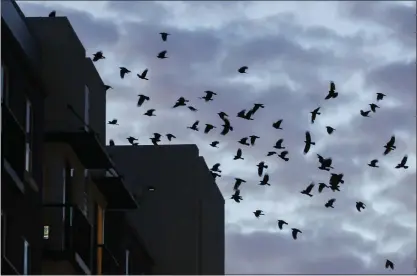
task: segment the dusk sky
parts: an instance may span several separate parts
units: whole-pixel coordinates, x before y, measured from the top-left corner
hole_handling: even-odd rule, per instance
[[[107,91],[107,120],[118,119],[120,125],[107,127],[107,140],[114,139],[116,144],[127,144],[126,136],[138,137],[140,144],[151,144],[150,138],[154,132],[176,134],[175,144],[197,144],[209,167],[220,162],[223,176],[216,181],[226,201],[226,274],[415,274],[416,244],[416,36],[415,2],[346,2],[213,2],[180,2],[18,1],[26,16],[46,16],[54,9],[58,16],[67,16],[90,57],[97,51],[102,51],[107,59],[94,63],[104,82],[115,89]],[[328,182],[330,173],[318,169],[317,153],[333,159],[334,173],[344,173],[344,182],[339,193],[326,189],[319,195],[316,184],[311,198],[299,193],[311,183]],[[288,151],[290,160],[286,162],[275,156],[265,157],[280,137]],[[254,103],[263,103],[266,107],[255,113],[253,122],[235,117],[241,109],[251,109]],[[271,186],[260,186],[256,166],[261,160],[267,163]],[[246,180],[241,189],[243,201],[239,204],[230,199],[235,176]],[[228,114],[234,130],[226,136],[220,136],[222,122],[217,114],[221,110]],[[218,127],[211,133],[195,132],[186,128],[199,119],[201,129],[207,122]],[[307,155],[303,155],[304,133],[309,130],[316,144]],[[193,112],[185,108],[170,108],[183,95],[199,112]],[[247,147],[236,143],[242,138],[254,134],[260,136],[254,147]],[[384,146],[393,134],[397,137],[396,150],[383,157]],[[335,82],[340,96],[325,102],[330,80]],[[367,119],[360,115],[360,110],[369,110],[369,103],[376,103],[381,107]],[[213,101],[207,103],[200,99],[206,89],[216,92]],[[320,106],[321,114],[314,124],[310,124],[310,111]],[[138,93],[151,97],[141,108],[136,107]],[[394,169],[404,155],[408,155],[408,169]],[[122,80],[119,75],[121,65],[133,71]],[[291,227],[299,228],[303,233],[294,241],[291,236]],[[242,148],[245,160],[232,160],[238,148]],[[363,201],[367,208],[359,213],[355,207],[355,201]],[[139,79],[136,75],[147,68],[149,81]],[[337,198],[333,209],[323,207],[329,198]],[[385,270],[386,258],[394,262],[395,271]],[[289,222],[281,232],[276,225],[279,218]],[[282,130],[272,129],[272,123],[283,118]],[[166,49],[169,59],[159,60],[155,55]],[[380,168],[372,168],[367,165],[373,159],[379,159]],[[156,117],[142,116],[150,108],[156,109]],[[161,40],[159,32],[170,32],[167,43]],[[239,74],[236,69],[245,65],[249,67],[247,74]],[[261,208],[266,214],[258,219],[252,213]],[[382,101],[376,102],[377,91],[387,95]],[[336,129],[332,136],[326,133],[328,124]],[[214,140],[220,141],[218,149],[208,146]]]

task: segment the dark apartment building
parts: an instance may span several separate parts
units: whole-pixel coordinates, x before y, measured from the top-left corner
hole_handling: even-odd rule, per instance
[[[152,274],[168,274],[172,275],[187,274],[220,275],[224,274],[225,257],[224,253],[225,243],[224,199],[215,183],[203,158],[199,156],[198,148],[194,145],[162,145],[158,146],[107,146],[107,150],[124,177],[126,185],[137,200],[139,209],[126,213],[128,220],[136,228],[154,260]]]
[[[1,229],[2,239],[2,274],[149,274],[153,262],[137,232],[124,217],[124,212],[138,208],[137,203],[127,189],[114,164],[105,149],[105,126],[106,98],[104,85],[91,60],[86,57],[85,50],[66,17],[36,18],[25,17],[14,1],[2,1],[2,31],[1,35],[2,53],[2,113],[1,137],[2,177],[1,181],[2,211]],[[107,211],[118,216],[106,218]],[[113,220],[118,227],[110,227]],[[93,101],[101,104],[90,105]],[[116,235],[111,233],[116,228]]]
[[[86,51],[66,17],[25,17],[14,0],[1,1],[2,23],[1,27],[2,65],[1,153],[2,163],[1,187],[2,205],[1,236],[2,274],[94,274],[98,275],[159,274],[224,274],[224,201],[196,147],[190,145],[151,147],[116,147],[106,150],[106,93],[104,84],[91,59],[86,57]]]

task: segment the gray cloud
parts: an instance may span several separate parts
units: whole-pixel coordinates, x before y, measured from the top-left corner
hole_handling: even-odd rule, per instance
[[[415,107],[415,52],[408,40],[390,30],[403,30],[406,23],[386,24],[380,20],[385,16],[395,18],[386,11],[410,13],[411,8],[368,2],[340,3],[336,6],[350,12],[337,21],[324,25],[299,6],[286,9],[282,5],[273,16],[263,8],[268,3],[246,2],[183,2],[173,5],[167,2],[109,2],[107,8],[117,20],[120,35],[118,42],[100,45],[108,58],[96,64],[104,80],[115,88],[108,92],[108,119],[119,118],[120,127],[109,127],[107,136],[122,144],[129,135],[137,136],[141,144],[148,144],[153,132],[172,133],[179,137],[175,143],[197,143],[209,166],[220,161],[223,173],[217,182],[226,200],[227,225],[226,234],[227,273],[276,274],[358,274],[387,273],[383,266],[386,258],[392,259],[396,265],[395,273],[413,273],[415,254]],[[298,193],[311,182],[328,182],[330,173],[318,170],[317,153],[334,159],[335,172],[345,174],[345,183],[338,194],[327,190],[310,198]],[[265,156],[279,138],[283,138],[291,161]],[[292,241],[289,231],[277,232],[276,221],[280,217],[303,231],[300,240]],[[267,161],[272,187],[260,187],[255,165],[262,160]],[[360,117],[359,110],[369,108],[368,103],[375,102],[376,92],[387,93],[387,98],[378,103],[381,107],[371,118]],[[224,137],[218,137],[221,121],[216,114],[220,111],[228,112],[234,131]],[[243,202],[239,205],[230,200],[235,177],[245,178],[248,182],[242,185]],[[256,101],[266,105],[254,115],[255,121],[246,121],[235,117],[238,111],[251,108]],[[219,127],[208,135],[186,129],[196,120],[200,120],[201,127],[208,122]],[[200,111],[193,113],[185,108],[172,110],[172,105],[182,95]],[[394,133],[397,137],[398,149],[387,156],[382,156],[383,146]],[[335,100],[324,101],[330,79],[336,82],[340,96]],[[303,155],[304,135],[309,129],[316,144],[308,155]],[[235,141],[252,134],[260,136],[255,147],[244,147]],[[399,171],[393,168],[405,153],[409,155],[409,170]],[[213,102],[205,103],[199,98],[206,89],[217,92]],[[137,94],[141,93],[151,96],[151,101],[140,108],[136,107]],[[118,76],[118,66],[125,66],[133,72],[123,82]],[[322,114],[312,125],[309,112],[320,105]],[[386,36],[376,35],[374,24],[357,24],[359,20],[376,22]],[[149,81],[138,80],[135,74],[149,67]],[[258,221],[253,217],[252,210],[262,208],[268,214]],[[380,158],[381,168],[374,169],[365,165],[373,158]],[[100,33],[84,28],[85,36],[93,42]],[[361,213],[356,212],[355,202],[360,200],[367,204],[367,209]],[[323,204],[332,197],[336,198],[335,210],[326,209]],[[232,161],[238,147],[243,149],[245,160]],[[148,108],[156,108],[157,117],[148,118],[142,115]],[[272,129],[272,122],[283,118],[283,130]],[[169,58],[165,60],[156,59],[156,53],[167,49]],[[159,35],[162,30],[172,34],[166,42],[162,42]],[[220,140],[220,150],[212,149],[207,145],[214,140]],[[397,50],[414,58],[409,62],[396,55]],[[330,136],[325,132],[325,125],[335,126],[336,132]],[[248,74],[242,75],[236,71],[242,65],[249,66]],[[96,20],[106,22],[105,15],[95,14]],[[325,9],[333,10],[336,4],[328,2]],[[387,47],[385,52],[372,51],[376,47]],[[342,31],[335,25],[344,23],[346,27]],[[309,18],[300,23],[299,17]],[[324,12],[320,18],[328,18]]]

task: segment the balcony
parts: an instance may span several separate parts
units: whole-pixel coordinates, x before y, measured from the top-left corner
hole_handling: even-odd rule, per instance
[[[120,274],[121,270],[120,265],[118,261],[106,244],[99,244],[97,250],[98,260],[100,260],[97,264],[101,266],[101,275],[115,275]]]
[[[9,107],[3,104],[2,105],[2,174],[3,172],[2,179],[6,183],[14,183],[15,187],[23,193],[25,189],[23,182],[25,169],[25,149],[26,137],[24,129],[18,121]]]
[[[1,274],[4,275],[20,275],[24,274],[24,255],[25,257],[24,250],[24,241],[23,237],[19,235],[14,231],[9,231],[12,229],[10,223],[6,223],[6,229],[2,229],[2,232],[5,230],[6,235],[2,233],[4,236],[2,247],[2,251]],[[31,263],[29,262],[26,264],[28,265]],[[3,228],[3,221],[2,223],[2,228]]]
[[[49,204],[43,206],[44,226],[44,246],[43,250],[45,259],[56,261],[69,261],[74,267],[74,269],[82,274],[91,274],[92,266],[92,227],[87,219],[78,207],[60,204]]]
[[[106,209],[111,210],[122,210],[137,209],[138,207],[136,201],[126,187],[122,177],[118,176],[110,176],[102,175],[93,177],[93,180],[96,184],[101,193],[105,196],[108,203]]]

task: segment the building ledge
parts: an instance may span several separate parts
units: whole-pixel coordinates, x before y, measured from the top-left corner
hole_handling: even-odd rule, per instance
[[[100,191],[106,198],[108,203],[106,209],[113,210],[118,210],[137,209],[138,207],[137,202],[128,190],[125,185],[122,177],[118,176],[98,176],[93,178],[94,183],[95,182],[97,187]]]
[[[112,161],[103,147],[97,138],[94,132],[87,132],[83,130],[72,132],[47,132],[45,136],[45,142],[54,143],[66,143],[70,145],[73,149],[83,165],[88,169],[106,169],[113,168],[114,166]]]

